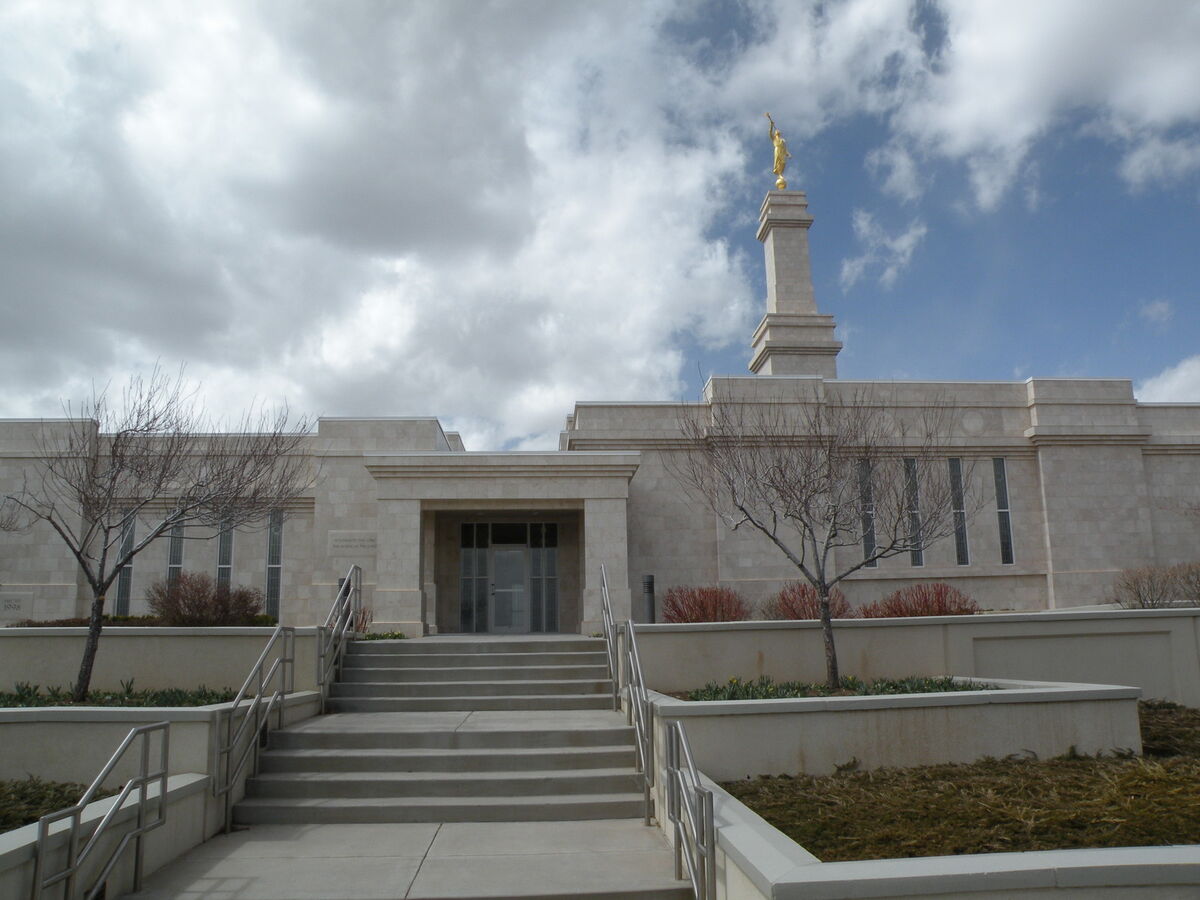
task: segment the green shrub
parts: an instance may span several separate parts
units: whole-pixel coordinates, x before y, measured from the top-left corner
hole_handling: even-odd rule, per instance
[[[56,686],[48,688],[44,694],[38,685],[21,682],[15,683],[13,693],[0,692],[0,707],[92,706],[115,707],[190,707],[229,702],[236,696],[236,692],[230,688],[210,689],[203,685],[195,689],[176,688],[134,691],[132,679],[123,683],[120,691],[90,691],[82,703],[74,703],[70,700],[72,693],[69,689]]]
[[[388,631],[384,632],[368,632],[362,636],[362,640],[395,640],[406,639],[405,633],[398,631]]]
[[[91,621],[86,617],[72,617],[66,618],[43,620],[28,619],[8,624],[6,627],[14,628],[37,627],[87,627]],[[157,616],[150,615],[130,616],[122,616],[105,615],[101,618],[103,626],[161,626],[165,623]]]
[[[843,677],[841,690],[831,691],[825,683],[784,682],[776,683],[768,675],[751,680],[732,678],[725,684],[709,683],[702,688],[688,692],[684,698],[690,701],[748,700],[818,697],[837,695],[874,695],[963,691],[993,689],[993,685],[980,682],[958,682],[947,676],[941,677],[912,676],[900,679],[875,679],[868,683],[853,676]]]

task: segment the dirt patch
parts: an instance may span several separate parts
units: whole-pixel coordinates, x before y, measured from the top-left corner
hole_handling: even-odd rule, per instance
[[[728,783],[724,787],[823,861],[834,861],[1055,849],[1200,843],[1200,711],[1158,701],[1141,704],[1145,758],[1086,758],[984,760],[973,764],[838,773],[827,777],[775,777]]]

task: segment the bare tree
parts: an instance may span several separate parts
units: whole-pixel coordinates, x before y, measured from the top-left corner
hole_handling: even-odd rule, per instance
[[[680,422],[687,448],[668,457],[668,467],[689,492],[704,499],[732,531],[747,527],[764,535],[799,571],[819,596],[828,685],[834,689],[841,683],[829,605],[831,588],[857,570],[901,553],[921,554],[933,543],[953,533],[977,507],[971,485],[971,464],[952,451],[949,440],[956,417],[954,409],[942,402],[900,409],[863,393],[845,399],[817,397],[798,399],[759,398],[719,399],[694,407]]]
[[[101,631],[107,593],[125,566],[152,542],[177,527],[235,528],[259,523],[311,489],[316,475],[310,460],[300,451],[311,424],[307,418],[291,421],[287,409],[250,411],[229,433],[214,433],[214,426],[185,387],[182,375],[171,379],[156,369],[148,378],[132,377],[118,404],[110,401],[107,389],[94,394],[63,427],[43,427],[34,471],[26,473],[22,488],[3,497],[0,509],[0,530],[26,529],[43,521],[62,539],[76,560],[92,593],[87,641],[73,690],[76,701],[86,698]]]

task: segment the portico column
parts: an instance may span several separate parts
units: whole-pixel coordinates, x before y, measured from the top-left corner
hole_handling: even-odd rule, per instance
[[[379,501],[378,529],[379,533],[377,583],[374,599],[374,627],[376,631],[399,630],[411,636],[422,636],[424,629],[424,618],[422,584],[422,521],[420,500],[388,500]]]
[[[585,635],[599,632],[603,629],[601,579],[601,564],[605,567],[614,617],[617,622],[622,622],[630,616],[631,600],[628,575],[627,502],[625,498],[615,499],[585,499],[584,504],[584,584],[580,632]]]

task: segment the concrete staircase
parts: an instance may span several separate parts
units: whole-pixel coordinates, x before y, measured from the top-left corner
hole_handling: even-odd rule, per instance
[[[523,640],[445,639],[436,640],[357,642],[350,645],[341,680],[332,687],[329,705],[330,712],[611,709],[611,689],[602,639]]]
[[[602,640],[565,637],[521,640],[446,638],[351,643],[341,679],[332,689],[329,714],[273,733],[258,774],[248,782],[246,798],[234,808],[238,824],[431,823],[618,819],[642,816],[643,802],[634,762],[633,732],[613,710]]]

